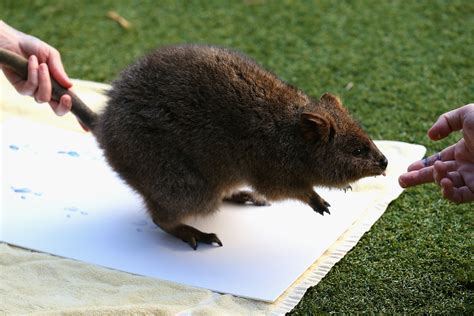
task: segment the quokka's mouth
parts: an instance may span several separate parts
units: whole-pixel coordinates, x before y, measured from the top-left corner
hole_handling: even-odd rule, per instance
[[[378,176],[383,175],[381,176],[386,176],[386,170],[385,168],[383,169],[377,166],[378,167],[374,167],[370,172],[369,170],[369,175],[367,176]]]
[[[387,167],[388,163],[387,159],[384,156],[383,158],[376,162],[375,163],[373,166],[373,170],[374,174],[372,175],[376,176],[381,175],[386,176]]]

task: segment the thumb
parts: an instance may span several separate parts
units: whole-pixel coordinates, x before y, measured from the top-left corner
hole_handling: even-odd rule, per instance
[[[465,115],[473,109],[473,104],[469,104],[448,112],[441,115],[438,119],[428,131],[428,136],[433,140],[439,140],[446,137],[452,132],[460,130],[463,128],[463,122]]]
[[[66,73],[63,66],[59,52],[55,50],[53,50],[50,55],[50,57],[47,62],[51,76],[62,86],[67,89],[68,89],[72,87],[72,82]]]

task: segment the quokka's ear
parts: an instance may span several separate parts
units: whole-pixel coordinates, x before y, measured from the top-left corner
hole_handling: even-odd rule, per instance
[[[329,93],[324,93],[320,98],[320,102],[325,104],[335,106],[342,107],[342,103],[338,97],[334,95]]]
[[[300,115],[300,129],[304,138],[309,141],[320,141],[326,143],[331,140],[334,136],[335,130],[335,125],[333,120],[328,115],[305,112]]]

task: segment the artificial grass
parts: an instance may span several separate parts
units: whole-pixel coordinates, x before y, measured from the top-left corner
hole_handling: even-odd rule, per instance
[[[66,69],[71,77],[99,81],[111,82],[118,72],[137,57],[157,46],[174,43],[193,42],[223,45],[243,51],[280,76],[315,97],[327,91],[338,94],[352,113],[374,139],[391,139],[422,144],[428,148],[428,154],[438,151],[460,138],[459,133],[439,142],[430,142],[426,136],[426,131],[441,113],[474,101],[474,1],[464,1],[250,1],[36,1],[2,0],[0,6],[1,18],[14,27],[42,38],[61,51]],[[310,289],[293,313],[298,315],[325,312],[356,312],[473,314],[473,281],[472,248],[473,204],[455,205],[442,199],[438,188],[432,184],[408,190],[390,206],[384,215],[362,239],[356,247],[316,286]],[[116,10],[134,25],[128,32],[105,17],[107,10]]]

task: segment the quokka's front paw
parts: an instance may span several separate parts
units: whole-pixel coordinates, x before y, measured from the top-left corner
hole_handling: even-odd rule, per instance
[[[314,194],[310,199],[309,204],[313,209],[315,211],[322,215],[324,215],[324,213],[326,213],[330,214],[329,208],[330,206],[331,205],[319,196],[320,195]]]
[[[345,193],[350,190],[351,192],[352,190],[352,186],[351,185],[347,185],[347,186],[343,188],[344,192]]]

